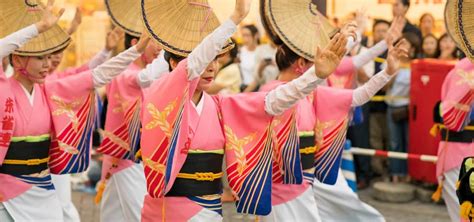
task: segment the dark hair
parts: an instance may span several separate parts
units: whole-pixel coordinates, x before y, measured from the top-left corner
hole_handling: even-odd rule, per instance
[[[171,66],[171,60],[173,60],[178,63],[185,59],[187,57],[180,56],[168,51],[165,51],[164,56],[164,58],[167,62],[169,66],[169,71],[171,72],[173,70]]]
[[[410,7],[410,0],[400,0],[403,5],[408,8]]]
[[[127,33],[125,33],[124,42],[125,49],[128,49],[133,46],[132,43],[132,42],[134,39],[139,40],[139,37],[136,37]]]
[[[231,38],[232,43],[233,42],[235,46],[228,52],[230,56],[232,61],[233,61],[238,57],[239,49],[234,38]]]
[[[437,43],[438,41],[438,39],[433,34],[429,34],[425,36],[422,39],[420,47],[421,52],[421,56],[419,57],[426,58],[437,58],[439,55],[439,44],[437,44],[437,48],[434,54],[434,55],[429,56],[425,54],[424,49],[423,51],[423,46],[426,40],[426,39],[430,38],[434,38]]]
[[[292,64],[296,62],[299,58],[303,58],[297,54],[290,49],[287,45],[283,44],[278,47],[276,54],[276,63],[280,71],[286,70],[287,69],[292,66]]]
[[[448,33],[444,33],[438,40],[438,45],[439,53],[438,58],[441,54],[441,45],[440,45],[442,40],[445,38],[451,38]],[[454,51],[453,51],[451,55],[455,58],[460,58],[461,56],[461,51],[457,46],[455,42],[456,47]],[[453,40],[454,42],[454,39]]]
[[[403,38],[407,40],[415,50],[414,55],[409,59],[414,59],[419,55],[420,49],[421,40],[420,39],[417,34],[410,32],[406,32],[408,33],[403,33]]]
[[[248,29],[251,33],[253,37],[257,37],[259,35],[259,31],[257,27],[256,26],[251,24],[252,25],[248,25],[241,27],[244,29]],[[261,39],[257,38],[257,43],[260,44],[260,40]]]
[[[381,19],[375,19],[372,27],[372,30],[374,30],[376,26],[378,26],[380,24],[385,24],[389,26],[389,28],[391,24],[387,20]]]

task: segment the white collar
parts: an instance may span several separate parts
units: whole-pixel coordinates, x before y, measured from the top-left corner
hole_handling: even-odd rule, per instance
[[[191,102],[193,106],[196,110],[199,116],[200,116],[203,110],[203,107],[205,98],[204,91],[197,105],[194,104],[194,102]]]
[[[31,93],[31,95],[28,91],[20,82],[20,85],[28,99],[31,106],[35,105],[34,104],[34,102],[35,88],[33,84],[33,88]]]

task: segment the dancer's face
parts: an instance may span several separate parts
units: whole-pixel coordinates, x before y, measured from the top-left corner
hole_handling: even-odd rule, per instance
[[[40,84],[44,83],[45,78],[48,76],[51,64],[51,58],[50,54],[45,56],[26,57],[20,56],[14,56],[13,58],[14,62],[14,66],[16,70],[20,70],[22,69],[27,72],[22,73],[19,71],[17,71],[20,76],[21,74],[32,82]]]
[[[62,52],[64,51],[62,51],[52,54],[51,55],[51,64],[49,72],[52,73],[57,70],[63,58],[64,53]]]
[[[217,59],[216,59],[210,63],[202,75],[201,74],[200,80],[197,87],[198,90],[206,90],[211,86],[212,82],[213,81],[218,70],[219,66]]]

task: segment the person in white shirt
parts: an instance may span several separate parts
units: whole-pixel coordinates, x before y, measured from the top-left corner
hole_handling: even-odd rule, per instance
[[[254,72],[256,65],[256,50],[259,44],[259,32],[255,25],[247,25],[247,26],[243,26],[241,30],[243,43],[244,46],[241,48],[240,53],[239,60],[240,58],[240,64],[242,79],[243,80],[241,89],[243,90],[254,81]]]

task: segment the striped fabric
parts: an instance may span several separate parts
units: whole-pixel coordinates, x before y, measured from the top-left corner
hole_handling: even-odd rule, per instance
[[[341,166],[342,172],[349,186],[355,192],[357,192],[357,183],[354,164],[353,155],[350,151],[351,147],[351,142],[350,140],[346,140],[346,141],[342,157],[342,161]]]
[[[55,189],[53,184],[52,183],[51,177],[50,173],[46,170],[42,172],[34,175],[30,175],[14,176],[16,177],[20,180],[24,182],[43,189],[49,190],[53,190]]]
[[[187,197],[202,207],[215,212],[221,215],[222,215],[222,208],[221,195],[211,195],[207,196],[197,196]]]
[[[346,137],[348,121],[345,119],[338,124],[336,128],[329,133],[327,133],[324,137],[322,146],[318,149],[315,155],[315,177],[321,182],[326,184],[333,185],[336,183],[339,169],[341,162],[341,157]]]
[[[94,125],[95,101],[95,94],[90,94],[75,115],[77,116],[77,123],[71,120],[67,127],[57,134],[57,138],[53,138],[52,143],[52,147],[50,151],[50,160],[49,165],[52,173],[59,174],[79,173],[84,171],[89,167],[90,154],[90,150],[92,142],[92,133]]]

